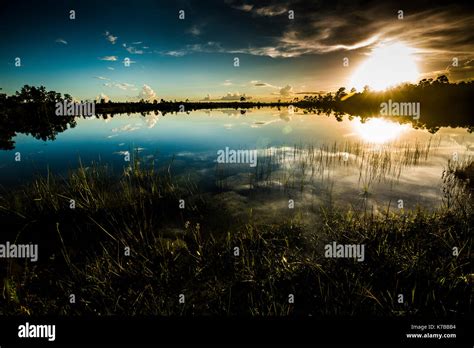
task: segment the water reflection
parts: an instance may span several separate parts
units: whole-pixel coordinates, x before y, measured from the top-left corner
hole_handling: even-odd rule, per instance
[[[327,200],[358,205],[363,204],[382,209],[388,204],[402,198],[408,206],[439,204],[441,193],[439,189],[441,173],[452,153],[456,152],[461,159],[472,154],[474,135],[464,129],[440,128],[435,135],[423,129],[416,129],[409,123],[399,123],[393,119],[367,118],[327,113],[316,115],[302,109],[291,112],[283,108],[249,109],[245,114],[238,110],[209,110],[163,115],[160,111],[131,114],[112,114],[88,118],[66,118],[50,117],[36,120],[36,116],[8,117],[2,132],[4,151],[0,152],[1,173],[0,184],[9,185],[26,183],[37,174],[45,175],[49,172],[62,175],[78,166],[79,160],[87,166],[94,162],[109,164],[119,172],[127,165],[124,159],[126,152],[138,154],[143,162],[167,166],[172,161],[174,175],[192,175],[197,182],[211,192],[232,192],[235,202],[243,202],[243,212],[251,203],[256,211],[281,207],[282,196],[300,197],[302,206],[311,205]],[[255,149],[259,150],[258,167],[223,165],[216,165],[216,152],[227,147],[238,149]],[[248,200],[249,193],[255,195],[262,190],[280,192],[275,199]],[[22,154],[21,163],[14,160],[16,151]]]
[[[363,122],[359,119],[354,120],[352,123],[355,133],[363,140],[371,143],[375,143],[379,144],[394,140],[400,137],[402,134],[407,132],[410,128],[410,126],[406,124],[401,124],[383,119],[379,118],[373,118]]]

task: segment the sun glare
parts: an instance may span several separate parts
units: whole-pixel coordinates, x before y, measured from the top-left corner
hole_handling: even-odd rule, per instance
[[[413,56],[414,50],[401,43],[396,43],[382,46],[373,49],[369,58],[358,67],[351,79],[351,85],[360,91],[366,85],[375,90],[383,90],[391,86],[406,82],[416,82],[419,72]]]
[[[378,118],[368,119],[365,123],[360,122],[360,120],[354,120],[353,125],[355,133],[361,138],[367,142],[380,144],[395,139],[408,130],[409,126],[408,125],[404,125]]]

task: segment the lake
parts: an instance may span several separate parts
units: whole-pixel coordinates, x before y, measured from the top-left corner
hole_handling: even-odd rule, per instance
[[[244,110],[227,109],[217,110],[200,110],[189,113],[167,114],[163,116],[159,111],[146,114],[117,114],[112,117],[75,118],[76,125],[57,133],[55,140],[39,140],[28,134],[19,134],[13,137],[14,149],[0,151],[1,169],[0,182],[5,187],[18,185],[29,181],[36,175],[55,174],[64,175],[81,164],[86,167],[94,163],[107,164],[119,173],[137,158],[141,163],[171,170],[175,176],[192,179],[206,192],[213,195],[237,214],[251,208],[263,215],[287,209],[289,204],[304,210],[319,204],[340,204],[362,209],[384,210],[388,207],[395,208],[435,207],[442,203],[442,173],[449,160],[462,161],[472,155],[474,135],[461,128],[442,128],[434,134],[422,129],[414,129],[411,123],[400,124],[389,118],[373,118],[363,121],[358,117],[345,116],[338,120],[333,114],[310,114],[300,110],[294,111],[264,108]],[[217,163],[218,151],[227,149],[257,151],[257,165],[253,167],[247,163]]]

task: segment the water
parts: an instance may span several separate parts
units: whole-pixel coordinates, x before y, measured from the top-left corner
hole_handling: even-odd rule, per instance
[[[149,164],[154,161],[157,167],[171,165],[175,176],[190,176],[202,187],[226,202],[237,212],[251,207],[266,213],[288,208],[288,200],[292,199],[300,208],[320,204],[348,204],[382,210],[390,205],[395,208],[401,199],[405,208],[423,207],[432,208],[440,204],[442,199],[441,184],[442,171],[453,155],[462,160],[472,155],[474,135],[461,128],[441,128],[434,135],[423,129],[414,129],[410,123],[400,124],[388,119],[369,119],[363,123],[358,117],[343,117],[340,121],[333,115],[306,114],[302,111],[291,113],[274,109],[246,110],[201,110],[190,113],[165,114],[158,113],[121,115],[106,118],[77,118],[75,127],[59,132],[54,140],[39,140],[28,134],[18,134],[13,137],[14,149],[0,151],[0,182],[5,188],[28,182],[36,175],[45,175],[47,171],[64,176],[81,163],[87,167],[93,162],[107,163],[119,172],[130,163],[124,160],[127,152],[139,154],[141,161]],[[226,148],[258,150],[258,167],[254,168],[247,164],[216,164],[217,152]],[[382,171],[374,160],[386,158],[388,153],[391,157]],[[416,156],[415,160],[407,164],[407,157]],[[22,161],[14,161],[19,152]]]

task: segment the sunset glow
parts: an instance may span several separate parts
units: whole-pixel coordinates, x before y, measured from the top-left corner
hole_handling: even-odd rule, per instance
[[[416,82],[419,76],[419,72],[413,54],[415,50],[400,43],[396,43],[389,45],[381,46],[374,49],[368,59],[361,64],[351,78],[351,85],[360,90],[366,85],[375,90],[382,90],[395,85],[405,82]]]

